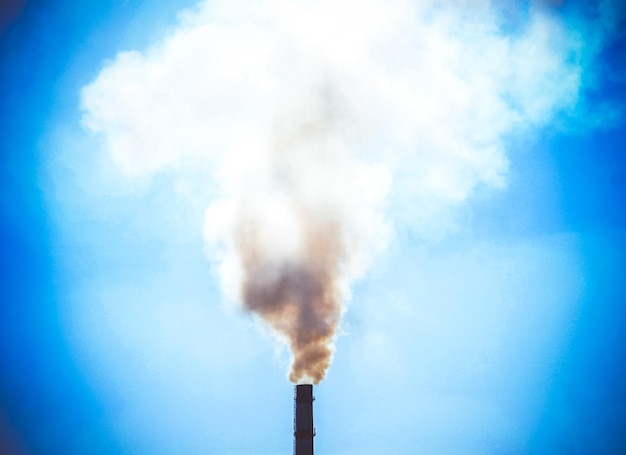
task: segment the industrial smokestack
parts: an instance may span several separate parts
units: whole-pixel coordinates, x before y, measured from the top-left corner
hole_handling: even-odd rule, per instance
[[[294,455],[314,455],[314,446],[313,439],[315,435],[315,430],[313,424],[313,386],[309,384],[301,384],[295,386],[294,423]]]

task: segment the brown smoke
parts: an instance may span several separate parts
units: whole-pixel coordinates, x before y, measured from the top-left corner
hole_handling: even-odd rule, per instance
[[[258,315],[288,341],[293,357],[293,361],[289,377],[292,382],[311,381],[316,384],[324,378],[332,356],[331,343],[336,331],[342,313],[338,283],[338,266],[342,255],[341,236],[336,223],[326,219],[314,219],[308,216],[302,216],[302,249],[298,258],[278,263],[263,253],[264,246],[260,244],[254,225],[246,224],[239,230],[239,247],[244,273],[242,284],[242,294],[245,307]]]

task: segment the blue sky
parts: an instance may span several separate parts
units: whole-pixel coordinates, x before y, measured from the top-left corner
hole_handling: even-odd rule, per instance
[[[330,154],[309,158],[308,140],[297,139],[295,148],[305,157],[287,167],[298,181],[314,182],[300,189],[305,200],[338,210],[354,251],[344,258],[342,301],[346,308],[336,339],[332,364],[315,393],[316,447],[320,454],[466,454],[623,453],[626,449],[625,341],[626,185],[624,104],[624,7],[620,1],[508,3],[495,9],[486,2],[461,2],[432,9],[405,1],[356,3],[345,0],[328,10],[329,2],[213,2],[202,8],[191,2],[95,1],[83,4],[31,0],[10,2],[0,8],[0,116],[4,126],[0,140],[0,262],[4,279],[0,297],[0,452],[11,454],[282,454],[292,450],[292,385],[287,378],[291,354],[262,322],[237,304],[237,250],[230,249],[229,207],[264,184],[264,156],[248,143],[263,144],[273,127],[262,114],[269,105],[288,136],[312,118],[331,129],[336,125],[318,114],[317,76],[356,114],[338,114],[343,132],[328,136]],[[261,198],[253,217],[262,228],[290,236],[289,225],[269,223],[263,214],[285,209],[273,197]]]

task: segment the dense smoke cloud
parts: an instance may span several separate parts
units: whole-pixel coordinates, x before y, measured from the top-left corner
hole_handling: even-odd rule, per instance
[[[343,310],[342,302],[348,297],[349,283],[362,274],[374,250],[381,248],[388,235],[388,228],[379,209],[387,188],[387,174],[357,157],[348,133],[342,127],[347,118],[330,86],[315,87],[306,107],[301,106],[276,126],[262,161],[253,160],[252,164],[234,163],[236,177],[229,176],[226,184],[232,185],[241,177],[245,177],[223,199],[213,202],[206,213],[206,236],[220,260],[221,274],[224,284],[234,279],[232,298],[241,301],[245,308],[261,316],[289,346],[293,357],[290,380],[319,382],[324,376],[332,356],[332,344]]]
[[[205,239],[226,296],[265,320],[293,354],[290,380],[319,382],[324,376],[332,357],[333,343],[353,282],[363,276],[374,258],[386,247],[395,226],[403,226],[422,236],[440,236],[455,228],[455,214],[478,187],[503,187],[508,165],[504,137],[546,124],[558,112],[576,106],[581,80],[581,39],[548,13],[530,11],[527,20],[508,35],[487,2],[440,2],[326,0],[294,1],[266,0],[257,2],[209,1],[181,16],[181,21],[163,41],[144,52],[121,52],[83,91],[84,125],[104,137],[104,147],[117,167],[131,179],[145,179],[166,170],[182,181],[189,169],[206,172],[206,185],[217,188],[206,209]]]

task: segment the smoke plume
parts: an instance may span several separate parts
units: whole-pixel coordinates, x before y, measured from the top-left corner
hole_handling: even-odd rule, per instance
[[[286,338],[294,358],[290,378],[294,383],[306,378],[317,384],[323,377],[329,365],[332,352],[330,348],[341,314],[341,298],[338,286],[338,263],[341,257],[340,237],[330,221],[321,219],[314,223],[320,226],[304,226],[302,251],[296,259],[272,265],[271,257],[263,256],[259,243],[260,239],[252,232],[244,233],[240,243],[243,273],[243,298],[246,308],[258,314],[280,334]],[[245,230],[255,230],[253,226]]]
[[[308,87],[310,96],[300,97],[301,104],[286,113],[274,129],[263,159],[249,166],[235,162],[233,172],[241,178],[228,178],[229,183],[238,182],[226,198],[211,204],[206,215],[207,237],[216,247],[225,246],[222,259],[222,280],[227,283],[230,277],[236,276],[234,299],[241,301],[244,308],[261,317],[289,347],[293,357],[290,378],[293,382],[318,382],[322,380],[331,361],[333,343],[342,314],[350,283],[367,267],[377,238],[385,240],[387,227],[380,209],[387,185],[386,174],[356,155],[352,137],[346,129],[350,116],[327,80],[322,87]]]
[[[179,182],[192,182],[199,172],[204,177],[196,192],[206,205],[204,236],[208,252],[226,296],[267,323],[279,339],[287,344],[293,357],[289,378],[295,382],[322,380],[331,361],[333,344],[354,281],[364,276],[373,260],[387,245],[395,227],[424,238],[437,238],[457,228],[457,214],[478,187],[495,188],[504,186],[508,165],[504,138],[547,124],[558,111],[575,107],[581,82],[581,42],[572,31],[550,14],[532,10],[507,32],[498,13],[492,11],[489,2],[450,2],[395,0],[239,1],[208,1],[182,15],[180,22],[163,40],[144,52],[122,52],[82,91],[85,127],[102,135],[104,150],[118,169],[131,180],[147,181],[160,172]]]

